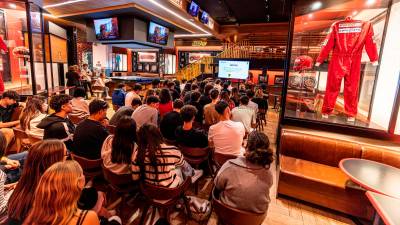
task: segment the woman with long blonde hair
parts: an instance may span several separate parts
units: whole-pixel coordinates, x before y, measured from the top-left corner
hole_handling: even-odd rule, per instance
[[[59,162],[54,164],[48,168],[41,178],[35,192],[35,195],[32,208],[23,224],[28,225],[100,225],[99,220],[96,213],[93,211],[86,211],[79,210],[77,204],[85,184],[85,179],[82,168],[80,166],[76,161],[68,161],[64,162]]]
[[[47,115],[46,113],[48,106],[44,101],[43,99],[37,96],[35,96],[28,100],[26,104],[26,106],[23,111],[20,118],[20,125],[22,129],[32,136],[39,139],[43,139],[44,131],[43,129],[37,128],[37,126]]]

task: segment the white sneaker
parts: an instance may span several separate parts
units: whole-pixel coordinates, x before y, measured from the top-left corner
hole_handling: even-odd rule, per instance
[[[328,119],[329,118],[329,114],[322,114],[322,118],[324,119]]]
[[[192,183],[195,183],[203,174],[204,173],[203,170],[194,170],[194,173],[192,177],[191,176]]]
[[[347,120],[347,122],[355,122],[355,117],[348,117]]]

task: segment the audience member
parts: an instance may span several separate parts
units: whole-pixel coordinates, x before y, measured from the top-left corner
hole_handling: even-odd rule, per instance
[[[151,83],[152,84],[152,88],[155,92],[157,96],[158,95],[160,90],[159,87],[160,89],[159,85],[160,87],[160,79],[156,78],[157,79],[153,79]]]
[[[242,96],[240,99],[240,103],[241,103],[239,107],[235,107],[232,111],[232,121],[241,122],[244,126],[246,130],[247,133],[250,133],[256,126],[256,115],[254,111],[254,110],[249,107],[248,108],[249,98],[246,96]]]
[[[179,99],[180,95],[180,91],[179,93],[175,88],[175,83],[173,82],[168,82],[167,87],[169,90],[172,97],[172,99],[173,101],[177,99]]]
[[[146,102],[148,97],[151,96],[157,96],[155,90],[153,89],[148,89],[145,93],[145,95],[143,99],[143,102]]]
[[[139,129],[143,124],[148,123],[158,126],[158,116],[159,98],[156,96],[148,96],[146,100],[146,104],[144,104],[140,106],[132,113],[132,117],[135,121],[137,125],[137,129]]]
[[[192,176],[192,183],[201,176],[203,172],[202,170],[195,170],[185,161],[180,151],[175,147],[164,144],[162,136],[158,128],[151,124],[145,124],[138,130],[138,148],[134,155],[131,168],[134,180],[140,179],[147,183],[172,188],[179,186],[184,180],[184,176]]]
[[[66,74],[67,84],[66,82],[67,87],[72,87],[69,89],[69,93],[72,97],[74,94],[74,89],[81,86],[80,77],[80,76],[77,70],[77,66],[73,65],[68,67],[68,71]]]
[[[175,130],[176,141],[178,145],[183,146],[197,148],[204,148],[208,146],[208,142],[207,135],[204,131],[194,128],[193,127],[193,123],[197,114],[197,110],[194,106],[190,105],[186,105],[181,109],[180,114],[183,121],[183,126],[181,126],[177,127],[176,132]]]
[[[228,104],[224,101],[219,101],[215,106],[216,111],[220,114],[220,122],[210,127],[208,135],[208,139],[210,143],[210,146],[214,146],[216,152],[223,154],[238,155],[242,155],[244,152],[242,145],[245,134],[245,129],[242,123],[230,120],[231,116],[231,112]]]
[[[102,97],[104,97],[106,99],[111,99],[111,97],[109,95],[109,87],[106,86],[106,83],[110,82],[110,79],[107,78],[105,73],[103,71],[101,74],[100,72],[100,77],[97,79],[96,80],[93,86],[98,89],[102,90],[103,92]]]
[[[92,160],[101,158],[101,149],[104,141],[109,134],[107,130],[102,123],[106,118],[108,106],[107,102],[100,100],[93,100],[89,105],[90,116],[86,119],[78,124],[75,131],[73,143],[74,143],[74,147],[72,152],[77,155]]]
[[[221,85],[222,81],[220,79],[216,79],[214,87],[215,88],[220,92],[222,91],[222,86]]]
[[[192,91],[191,96],[191,98],[189,104],[197,108],[197,112],[195,120],[198,126],[202,125],[203,121],[204,110],[203,109],[202,105],[200,105],[199,100],[201,95],[200,92],[196,91]]]
[[[190,91],[186,92],[185,91],[184,99],[183,97],[184,104],[189,104],[189,103],[191,100],[191,94],[196,91],[198,91],[199,88],[197,84],[193,83],[192,82]]]
[[[125,87],[125,85],[123,84],[119,84],[116,89],[115,88],[112,94],[112,103],[114,106],[121,107],[125,106],[126,93],[124,89]]]
[[[182,89],[181,88],[181,84],[179,80],[176,79],[173,81],[175,85],[174,84],[174,88],[178,94],[178,98],[180,98],[180,94]]]
[[[249,88],[246,92],[246,95],[249,99],[248,107],[252,108],[257,115],[258,112],[258,105],[254,102],[252,101],[255,95],[254,91],[250,89]]]
[[[166,114],[165,115],[161,120],[160,125],[160,130],[164,138],[165,139],[169,141],[174,141],[176,140],[175,131],[177,127],[182,125],[184,123],[183,122],[180,116],[180,111],[183,106],[183,102],[178,99],[174,101],[173,106],[173,111],[170,112]]]
[[[20,117],[20,123],[21,129],[25,131],[29,136],[39,139],[43,139],[44,134],[44,130],[36,126],[41,122],[42,118],[43,119],[47,116],[46,112],[47,112],[48,105],[41,98],[37,96],[35,96],[28,100],[28,101]]]
[[[180,85],[181,94],[183,92],[186,86],[187,80],[186,79],[182,79],[182,81]]]
[[[126,94],[125,101],[125,106],[130,106],[132,102],[132,101],[134,98],[138,98],[141,99],[140,95],[139,94],[142,89],[142,86],[139,84],[135,84],[131,90]]]
[[[7,204],[14,187],[14,184],[8,185],[6,185],[7,176],[5,172],[1,166],[0,169],[0,222],[4,220],[3,219],[7,214]],[[0,157],[1,159],[4,155],[7,147],[7,141],[5,137],[1,131],[0,134]]]
[[[231,98],[230,99],[235,103],[235,107],[238,107],[240,103],[240,98],[241,96],[239,94],[238,88],[234,87],[235,88],[232,88]]]
[[[209,127],[219,122],[219,115],[215,108],[216,103],[219,101],[219,91],[216,89],[212,89],[210,92],[210,96],[212,100],[212,102],[204,106],[204,116],[205,126],[208,127]]]
[[[252,100],[252,102],[256,103],[258,107],[259,110],[263,110],[264,111],[268,110],[268,95],[266,95],[264,94],[262,89],[261,88],[257,88],[256,91],[255,96]]]
[[[142,105],[142,101],[138,98],[134,98],[130,106],[124,106],[118,109],[111,118],[109,122],[110,125],[117,125],[118,121],[124,116],[131,116],[134,111],[140,106]]]
[[[210,92],[213,88],[213,85],[211,84],[206,84],[205,89],[204,87],[204,91],[200,98],[199,102],[202,108],[204,108],[204,106],[212,102],[212,100],[210,96]]]
[[[84,225],[100,225],[100,222],[96,212],[90,210],[88,211],[78,209],[78,201],[85,184],[85,178],[81,166],[75,161],[68,161],[64,162],[58,162],[49,167],[45,172],[40,179],[35,192],[35,196],[29,213],[23,224],[28,224],[37,225],[41,224]]]
[[[104,168],[115,174],[131,174],[130,165],[135,146],[136,138],[136,123],[131,117],[125,116],[118,121],[115,131],[115,134],[107,137],[104,142],[101,151],[101,157],[103,161]]]
[[[72,112],[68,115],[71,117],[73,117],[78,118],[82,120],[87,118],[89,115],[89,102],[84,99],[85,97],[85,90],[81,87],[79,87],[75,89],[73,97],[71,101],[72,107]]]
[[[189,94],[191,90],[191,83],[186,83],[183,89],[182,90],[181,95],[181,99],[185,100],[184,99],[184,98],[188,92]]]
[[[82,68],[80,72],[81,81],[86,93],[90,90],[91,96],[93,96],[93,92],[91,87],[92,75],[93,75],[91,70],[88,67],[88,63],[87,65],[86,63],[82,65]]]
[[[62,141],[53,139],[54,140],[46,140],[35,143],[30,149],[25,164],[21,177],[16,186],[8,202],[8,209],[9,225],[21,225],[32,206],[34,195],[34,193],[40,178],[47,168],[56,162],[65,161],[67,156],[67,150]]]
[[[159,106],[158,110],[159,109],[160,116],[161,118],[167,113],[173,110],[173,103],[171,95],[169,89],[164,88],[162,89],[161,89],[159,97],[160,101]]]
[[[6,91],[2,94],[2,98],[0,100],[0,131],[5,135],[7,142],[7,143],[11,143],[14,137],[14,133],[12,129],[11,128],[15,126],[19,125],[20,121],[18,120],[12,121],[13,119],[12,117],[15,110],[18,106],[19,95],[14,91],[8,90],[10,91]]]
[[[225,91],[221,91],[220,94],[220,100],[222,100],[226,102],[231,110],[235,107],[235,104],[230,98],[229,92]]]
[[[58,139],[63,141],[67,147],[67,149],[71,151],[73,148],[73,136],[75,129],[74,124],[69,120],[68,115],[72,112],[72,108],[71,97],[62,93],[61,95],[57,95],[53,96],[50,101],[50,106],[55,112],[42,120],[37,126],[39,128],[44,130],[44,134],[43,139]]]
[[[220,192],[219,197],[222,202],[227,205],[234,208],[255,213],[263,213],[267,211],[270,202],[269,191],[273,183],[273,177],[270,170],[270,165],[273,161],[273,153],[269,146],[269,141],[267,136],[263,132],[253,131],[249,136],[245,155],[228,161],[220,169],[214,181],[216,191]]]

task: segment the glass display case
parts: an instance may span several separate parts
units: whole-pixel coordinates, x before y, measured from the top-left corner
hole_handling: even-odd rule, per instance
[[[20,1],[6,1],[0,1],[0,93],[6,90],[14,90],[23,95],[31,95],[41,93],[47,90],[46,70],[44,58],[45,54],[43,46],[44,46],[43,24],[42,9],[33,3],[24,3]]]
[[[284,120],[306,121],[310,123],[327,124],[377,130],[388,132],[397,93],[400,63],[394,62],[392,57],[396,55],[398,62],[400,47],[388,39],[395,40],[400,32],[399,15],[399,0],[391,1],[356,0],[342,1],[329,0],[314,2],[301,0],[296,1],[293,12],[290,49],[290,58],[285,76],[286,81],[286,98],[283,112]],[[380,113],[384,107],[387,112]],[[381,94],[386,91],[386,95]]]

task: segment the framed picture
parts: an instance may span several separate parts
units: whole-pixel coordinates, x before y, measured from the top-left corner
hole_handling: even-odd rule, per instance
[[[284,76],[282,75],[275,75],[274,81],[274,85],[283,85],[284,81]]]
[[[268,85],[269,75],[264,75],[260,74],[258,78],[258,82],[261,84],[262,83],[264,83]]]

